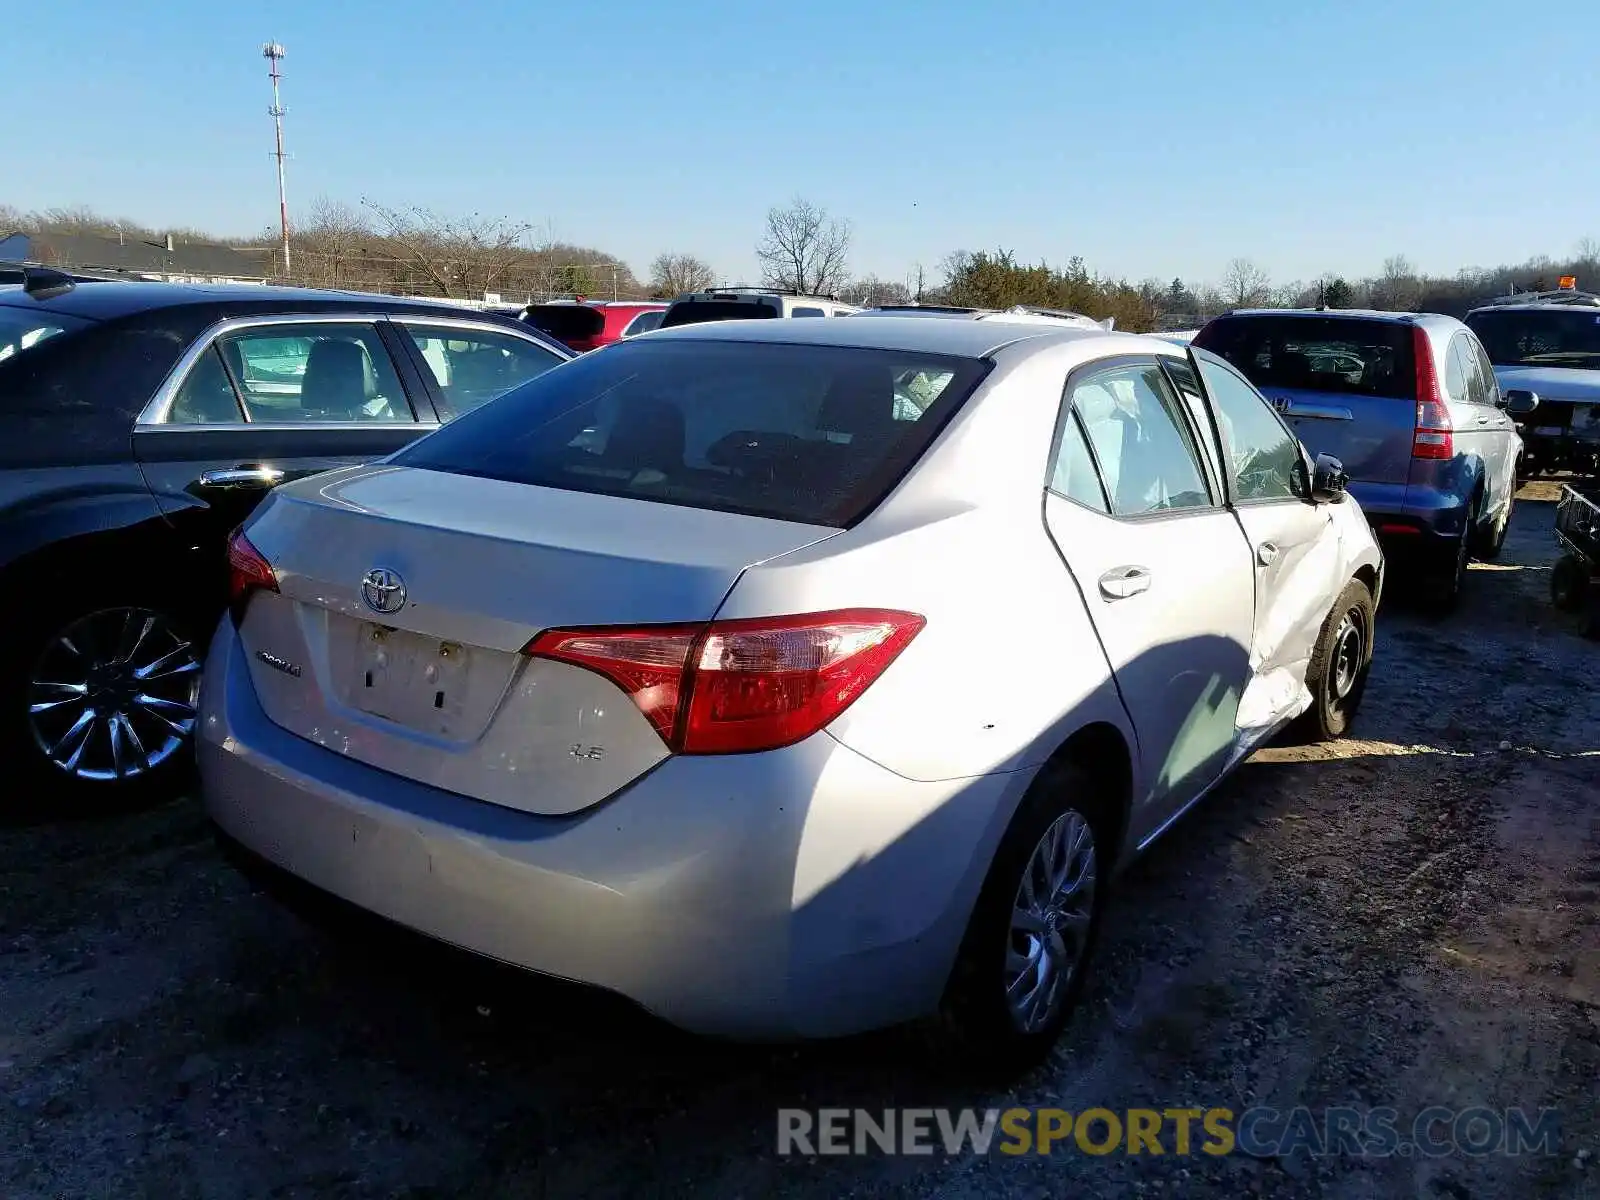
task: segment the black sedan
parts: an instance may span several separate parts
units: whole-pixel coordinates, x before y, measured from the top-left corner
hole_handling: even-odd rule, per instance
[[[21,764],[66,789],[70,802],[122,800],[170,785],[187,764],[203,650],[227,600],[226,537],[274,483],[387,455],[448,420],[573,357],[571,351],[517,320],[442,302],[259,286],[84,281],[30,266],[0,286],[0,653],[0,749],[14,780]]]

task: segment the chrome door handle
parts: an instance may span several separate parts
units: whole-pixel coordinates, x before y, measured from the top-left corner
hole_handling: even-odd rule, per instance
[[[1147,590],[1151,586],[1152,578],[1148,570],[1139,566],[1128,566],[1112,569],[1099,578],[1099,588],[1104,598],[1111,600],[1127,598]]]
[[[285,473],[280,469],[259,465],[251,465],[234,468],[202,472],[197,483],[205,487],[238,489],[249,488],[269,489],[282,481]]]
[[[1274,543],[1264,542],[1257,549],[1258,562],[1263,566],[1270,565],[1277,557],[1278,549]]]
[[[1491,418],[1484,416],[1479,416],[1477,419],[1477,423],[1481,425],[1490,424]]]

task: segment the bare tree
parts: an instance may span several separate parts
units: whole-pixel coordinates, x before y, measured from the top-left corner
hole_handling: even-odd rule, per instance
[[[847,283],[847,264],[851,233],[848,222],[831,218],[824,209],[802,198],[796,198],[788,208],[773,207],[767,215],[766,232],[756,249],[767,285],[803,294],[833,294]]]
[[[1600,240],[1590,237],[1585,237],[1578,242],[1575,248],[1575,265],[1582,265],[1586,267],[1600,267]]]
[[[1382,274],[1374,290],[1374,302],[1384,309],[1399,311],[1413,310],[1421,298],[1421,284],[1414,266],[1404,255],[1394,255],[1384,261]]]
[[[1232,259],[1227,265],[1222,282],[1222,289],[1227,301],[1235,307],[1244,307],[1261,303],[1266,299],[1270,281],[1268,273],[1249,259],[1240,257]]]
[[[863,307],[886,305],[902,305],[910,303],[912,295],[910,288],[904,283],[881,279],[874,275],[869,275],[844,286],[838,294],[849,303]]]
[[[658,256],[651,265],[650,289],[659,298],[672,298],[689,292],[706,291],[715,285],[716,275],[708,263],[691,254],[668,252]]]
[[[389,243],[413,268],[424,284],[443,297],[478,297],[497,288],[511,271],[524,261],[529,249],[527,242],[533,227],[528,223],[477,214],[449,219],[424,209],[393,209],[366,199],[362,203],[372,213]]]
[[[365,213],[322,195],[311,204],[308,218],[301,222],[294,234],[298,281],[316,287],[364,287],[370,273],[371,247],[377,236]]]

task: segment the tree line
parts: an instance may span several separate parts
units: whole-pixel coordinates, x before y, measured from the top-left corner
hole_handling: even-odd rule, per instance
[[[1600,242],[1585,238],[1564,259],[1537,258],[1521,264],[1462,269],[1450,277],[1424,274],[1404,254],[1387,257],[1378,273],[1362,278],[1328,273],[1315,279],[1275,282],[1266,269],[1245,256],[1232,259],[1216,282],[1146,279],[1138,283],[1092,271],[1078,255],[1059,265],[1024,262],[1012,249],[960,250],[946,256],[931,279],[920,265],[899,281],[850,273],[853,225],[802,196],[770,209],[755,248],[761,284],[799,293],[833,296],[858,305],[921,303],[993,308],[1027,305],[1076,311],[1132,331],[1195,327],[1231,307],[1317,307],[1441,312],[1458,316],[1486,298],[1555,287],[1561,275],[1600,284]],[[444,215],[365,199],[357,205],[319,198],[291,232],[291,270],[283,275],[276,229],[251,238],[219,238],[194,229],[157,230],[76,206],[27,213],[0,203],[0,237],[13,230],[131,236],[226,244],[259,258],[265,275],[307,286],[476,299],[498,294],[508,303],[580,295],[592,298],[667,298],[730,283],[701,257],[678,249],[657,255],[643,279],[615,254],[558,240],[552,230],[498,215]]]

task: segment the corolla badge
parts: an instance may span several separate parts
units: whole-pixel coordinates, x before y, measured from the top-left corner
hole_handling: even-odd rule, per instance
[[[361,594],[366,605],[377,613],[386,614],[396,613],[405,605],[407,597],[406,585],[398,573],[386,568],[374,568],[366,573],[361,582]]]

